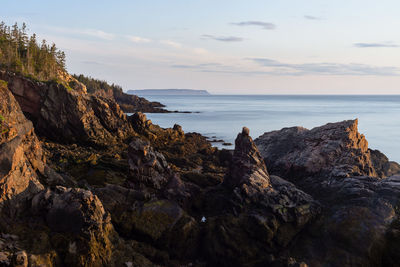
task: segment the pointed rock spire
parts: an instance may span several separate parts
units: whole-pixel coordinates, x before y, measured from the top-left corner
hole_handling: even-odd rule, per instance
[[[270,186],[270,181],[268,171],[261,155],[252,139],[249,135],[249,130],[247,127],[243,127],[242,133],[239,133],[235,141],[235,148],[231,165],[224,181],[224,184],[233,188],[245,186],[260,189],[266,188]]]

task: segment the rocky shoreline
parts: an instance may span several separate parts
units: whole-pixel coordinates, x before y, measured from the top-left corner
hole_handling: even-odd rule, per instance
[[[204,137],[195,133],[184,133],[178,124],[167,130],[155,125],[140,112],[127,116],[113,99],[86,93],[85,86],[78,82],[72,88],[56,82],[43,83],[2,72],[0,87],[0,113],[1,117],[0,156],[0,266],[397,266],[400,259],[398,248],[400,241],[399,207],[400,193],[400,166],[378,151],[369,149],[367,139],[357,131],[357,120],[332,123],[309,130],[297,127],[266,133],[253,141],[246,127],[236,138],[234,151],[218,150]]]

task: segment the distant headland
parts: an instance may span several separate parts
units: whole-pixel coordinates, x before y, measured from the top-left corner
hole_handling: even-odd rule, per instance
[[[126,93],[131,94],[132,94],[140,96],[163,95],[210,95],[209,91],[204,90],[184,89],[142,89],[140,90],[130,90]]]

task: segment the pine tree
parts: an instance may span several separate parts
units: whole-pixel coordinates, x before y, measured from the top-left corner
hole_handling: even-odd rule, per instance
[[[0,22],[0,68],[28,75],[40,80],[48,80],[57,78],[57,74],[59,70],[65,71],[65,53],[57,48],[54,43],[50,47],[44,39],[39,45],[35,33],[30,36],[27,33],[27,27],[25,23],[23,23],[21,29],[16,22],[12,27],[7,26],[4,22]]]

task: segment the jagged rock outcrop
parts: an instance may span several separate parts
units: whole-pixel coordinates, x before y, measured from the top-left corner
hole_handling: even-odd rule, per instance
[[[39,180],[39,176],[45,174],[45,161],[40,143],[35,134],[32,123],[26,119],[14,97],[8,89],[5,83],[1,83],[0,86],[0,174],[0,210],[4,216],[0,225],[10,218],[14,218],[18,213],[22,212],[30,199],[44,187]]]
[[[242,266],[269,265],[277,263],[274,255],[278,255],[280,251],[284,251],[294,239],[319,213],[319,204],[310,196],[298,189],[292,184],[276,176],[269,176],[267,169],[259,152],[249,134],[249,130],[245,127],[242,133],[238,135],[235,142],[236,146],[230,168],[220,189],[211,190],[207,193],[206,208],[205,236],[204,247],[207,257],[214,265],[227,266]]]
[[[322,204],[322,216],[309,227],[311,232],[302,232],[290,252],[292,256],[304,258],[312,266],[319,266],[327,262],[332,266],[395,266],[399,258],[395,248],[400,240],[397,234],[398,228],[398,213],[400,181],[399,176],[384,177],[391,175],[397,171],[397,163],[387,161],[387,157],[380,152],[368,149],[368,144],[364,136],[357,132],[357,120],[332,123],[309,130],[300,127],[288,128],[262,135],[256,142],[266,162],[273,167],[269,171],[275,174],[282,174],[284,178],[294,182]]]
[[[368,149],[368,143],[364,135],[360,134],[357,129],[358,120],[349,120],[337,123],[330,123],[323,126],[314,128],[310,130],[300,127],[285,128],[279,131],[275,131],[263,134],[258,138],[255,141],[271,172],[284,177],[291,177],[296,178],[309,176],[324,177],[339,177],[362,176],[381,177],[387,174],[393,174],[389,170],[390,164],[386,159],[387,167],[385,164],[377,165],[377,158],[382,158]],[[381,169],[386,167],[386,171]]]
[[[397,162],[391,161],[382,153],[378,150],[375,150],[369,149],[371,156],[371,160],[373,164],[375,170],[379,178],[380,177],[389,177],[398,174],[400,174],[400,166]]]
[[[299,127],[289,128],[266,134],[254,143],[246,127],[238,136],[234,153],[214,149],[204,137],[193,133],[185,134],[179,124],[168,130],[153,124],[142,113],[137,113],[127,119],[114,101],[86,95],[82,88],[70,91],[64,84],[37,82],[14,75],[10,79],[14,89],[13,94],[0,82],[0,254],[0,265],[45,266],[292,266],[322,266],[327,263],[331,266],[397,266],[399,261],[400,227],[399,210],[400,185],[399,166],[378,151],[368,149],[368,142],[357,132],[357,121],[347,121],[307,130]],[[40,130],[61,131],[61,126],[66,129],[59,139],[50,133],[40,133],[51,140],[45,142],[44,153],[30,122],[24,116],[18,104]],[[47,166],[46,155],[53,166],[62,176]],[[83,138],[83,143],[69,144],[78,138]],[[60,111],[50,115],[56,106]]]
[[[116,235],[113,228],[110,215],[105,211],[101,202],[93,193],[87,190],[58,187],[54,190],[47,189],[43,191],[35,196],[32,201],[32,215],[41,217],[52,233],[50,238],[52,243],[56,246],[56,250],[62,258],[62,263],[72,266],[103,266],[111,264],[112,240]]]
[[[129,163],[131,176],[133,176],[132,182],[139,186],[142,184],[153,188],[159,190],[166,185],[171,178],[173,174],[169,168],[164,156],[160,153],[156,151],[151,147],[149,142],[141,139],[137,138],[130,143],[128,151]]]
[[[130,188],[139,189],[149,194],[154,194],[168,199],[172,199],[183,205],[187,204],[192,195],[198,191],[196,186],[187,183],[183,183],[179,175],[170,168],[163,154],[155,151],[148,141],[137,138],[136,137],[130,144],[128,150],[128,159],[130,175],[126,183]]]
[[[110,98],[116,101],[121,107],[124,112],[131,113],[140,112],[161,113],[166,113],[170,112],[164,109],[163,110],[164,105],[158,102],[150,101],[144,98],[124,93],[122,90],[100,90],[95,92],[92,94],[99,96]]]
[[[143,112],[162,113],[166,113],[170,111],[163,109],[164,105],[158,102],[153,102],[139,96],[125,93],[120,86],[114,84],[110,85],[105,81],[94,79],[90,77],[86,77],[82,75],[74,75],[73,77],[82,83],[86,85],[88,93],[97,96],[104,98],[108,98],[118,103],[123,111],[127,113]]]
[[[170,166],[172,170],[181,175],[182,180],[193,183],[201,187],[216,185],[221,183],[225,174],[227,166],[231,159],[231,155],[230,151],[224,150],[219,150],[213,147],[204,136],[196,133],[184,133],[181,126],[175,124],[173,128],[164,129],[154,124],[149,120],[147,120],[146,115],[139,112],[128,117],[134,129],[141,137],[149,141],[154,149],[163,154]]]
[[[57,266],[63,264],[74,266],[92,266],[107,265],[111,258],[111,240],[116,235],[111,224],[110,216],[104,210],[102,204],[97,197],[87,190],[58,187],[54,190],[46,189],[47,184],[57,185],[65,183],[64,179],[47,166],[46,159],[39,141],[35,134],[32,123],[26,119],[13,95],[8,89],[5,82],[0,82],[0,113],[1,117],[0,152],[0,233],[4,233],[2,241],[0,237],[0,262],[6,266],[38,266],[42,264],[49,266]],[[51,233],[46,232],[49,228]]]
[[[260,153],[249,135],[249,129],[244,126],[242,133],[239,134],[235,141],[235,148],[230,169],[224,181],[225,184],[230,186],[233,188],[238,187],[242,187],[249,190],[253,189],[260,190],[264,190],[270,186],[270,181],[268,172]]]
[[[125,115],[117,104],[112,100],[89,95],[83,90],[77,90],[60,82],[50,81],[45,83],[32,80],[28,78],[12,73],[4,71],[0,71],[0,78],[8,82],[9,88],[14,95],[20,105],[23,112],[34,124],[36,132],[40,135],[61,143],[69,143],[74,142],[91,144],[96,145],[108,145],[127,138],[134,133]]]
[[[330,266],[397,266],[400,258],[396,248],[400,242],[399,229],[399,216],[400,176],[395,176],[379,180],[373,177],[360,177],[353,177],[332,179],[327,183],[314,184],[313,190],[309,192],[323,204],[323,216],[309,227],[310,231],[299,236],[296,243],[292,248],[291,255],[304,258],[312,266],[318,266],[329,261]]]

